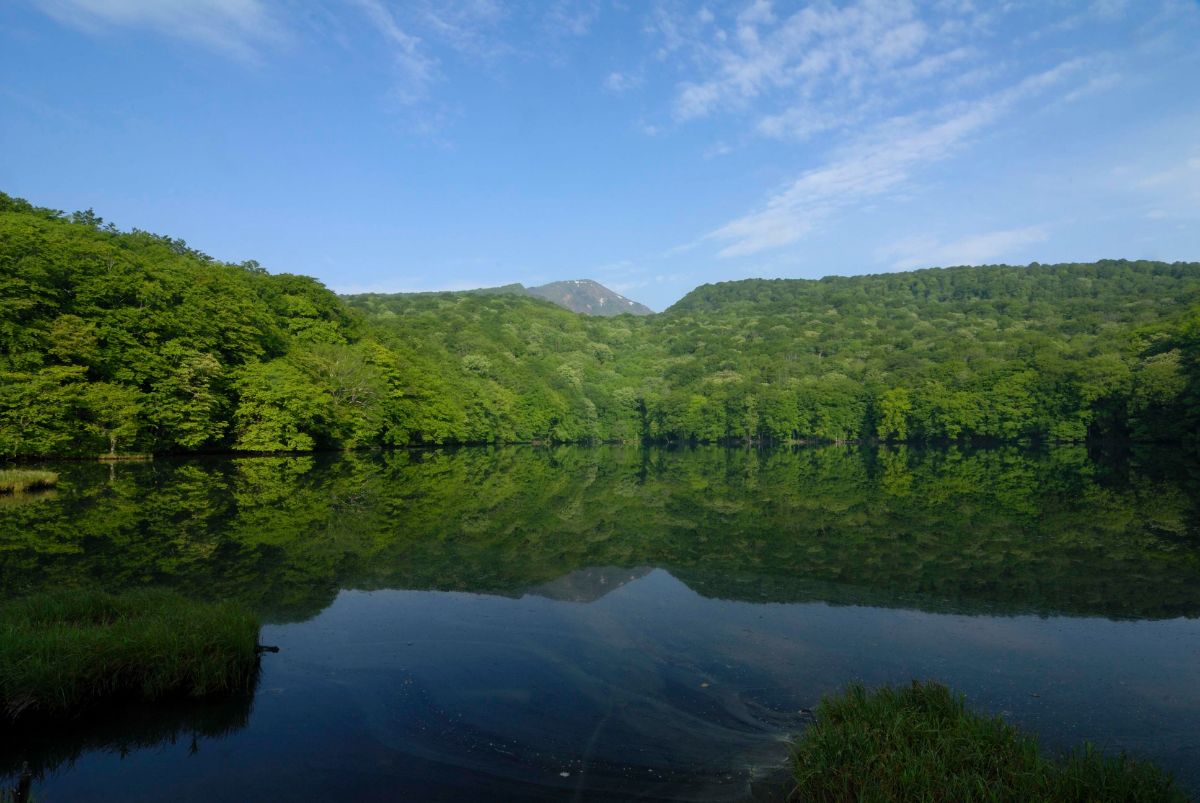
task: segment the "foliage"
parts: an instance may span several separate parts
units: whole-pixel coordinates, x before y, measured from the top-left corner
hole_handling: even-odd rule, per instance
[[[82,454],[123,451],[169,451],[231,448],[239,438],[257,444],[283,441],[288,449],[334,444],[354,426],[329,415],[271,425],[271,415],[308,416],[313,400],[335,391],[322,385],[322,375],[305,373],[269,399],[252,393],[243,411],[240,388],[254,386],[256,367],[288,358],[290,365],[302,365],[309,352],[359,340],[359,324],[338,298],[310,278],[267,274],[252,264],[234,265],[218,262],[178,241],[135,230],[126,234],[97,223],[94,215],[67,216],[0,195],[0,451],[7,455]]]
[[[176,695],[197,697],[245,688],[253,680],[257,667],[256,651],[259,625],[253,614],[237,604],[193,602],[166,590],[147,589],[114,594],[88,590],[49,592],[8,601],[0,605],[0,717],[12,721],[32,716],[69,715],[92,703],[121,698],[150,701]]]
[[[590,317],[512,291],[336,296],[311,279],[215,260],[177,240],[105,225],[91,212],[67,216],[0,194],[0,454],[12,456],[146,452],[243,450],[265,452],[414,445],[527,442],[801,442],[815,440],[1070,442],[1105,438],[1200,444],[1200,263],[1127,262],[958,268],[811,280],[751,280],[701,286],[661,315]]]
[[[1001,719],[968,711],[963,700],[940,684],[915,682],[908,687],[871,690],[852,684],[841,696],[823,698],[814,723],[797,742],[794,763],[797,786],[791,799],[816,803],[914,801],[969,803],[973,801],[1052,801],[1099,803],[1106,801],[1187,801],[1186,797],[1159,768],[1122,756],[1110,757],[1097,753],[1089,744],[1054,761],[1040,754],[1036,737],[1026,734]]]

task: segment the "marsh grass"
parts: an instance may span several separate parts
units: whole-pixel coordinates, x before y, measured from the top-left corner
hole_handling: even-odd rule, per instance
[[[920,801],[924,803],[986,801],[1127,801],[1184,801],[1188,799],[1159,768],[1126,757],[1100,755],[1089,745],[1052,760],[1041,753],[1037,739],[998,718],[967,711],[963,699],[940,684],[913,682],[910,686],[869,691],[860,685],[852,685],[841,695],[824,699],[816,712],[816,721],[796,744],[794,770],[797,785],[791,799],[815,803]]]
[[[41,470],[6,469],[0,471],[0,493],[7,493],[16,494],[34,490],[53,488],[57,484],[59,477],[57,473]]]
[[[258,663],[256,651],[260,624],[252,613],[237,604],[196,602],[169,591],[151,589],[115,594],[86,590],[39,594],[0,604],[0,725],[29,717],[75,715],[95,703],[124,699],[152,701],[175,696],[198,697],[242,690],[254,684]]]

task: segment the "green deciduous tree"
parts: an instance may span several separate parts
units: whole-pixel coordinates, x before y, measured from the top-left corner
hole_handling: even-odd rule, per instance
[[[328,414],[333,400],[323,389],[317,387],[309,376],[286,359],[281,358],[265,363],[250,363],[239,370],[234,383],[240,398],[234,414],[235,436],[234,447],[240,450],[262,452],[311,450],[327,441]]]
[[[140,430],[140,419],[144,398],[143,394],[135,388],[104,382],[94,382],[87,385],[83,398],[83,406],[87,415],[89,429],[103,441],[110,454],[115,454],[119,445],[131,445],[136,439]]]

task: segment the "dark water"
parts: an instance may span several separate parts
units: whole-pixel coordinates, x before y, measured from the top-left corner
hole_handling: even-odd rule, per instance
[[[1090,741],[1156,760],[1196,795],[1200,786],[1200,467],[1165,449],[1100,459],[1082,449],[958,451],[827,449],[785,451],[512,448],[363,456],[193,460],[107,466],[67,463],[55,496],[0,506],[0,583],[6,595],[70,585],[166,585],[196,596],[245,599],[269,621],[261,638],[282,651],[266,656],[253,698],[120,711],[47,736],[9,735],[0,742],[0,775],[30,761],[37,800],[622,799],[734,800],[779,797],[788,739],[803,729],[822,694],[855,680],[877,683],[936,678],[966,694],[970,703],[1037,731],[1051,749]]]

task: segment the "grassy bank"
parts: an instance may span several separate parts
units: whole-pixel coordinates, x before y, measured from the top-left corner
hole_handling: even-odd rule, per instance
[[[59,478],[57,473],[41,470],[30,470],[10,469],[8,470],[0,470],[0,493],[20,493],[33,490],[47,489],[56,486]]]
[[[90,591],[70,591],[34,595],[0,605],[0,724],[34,716],[73,715],[91,704],[116,699],[152,701],[175,696],[197,697],[243,689],[252,683],[257,669],[257,642],[260,625],[253,613],[236,604],[195,602],[164,590],[141,590],[118,594]]]
[[[914,682],[911,686],[870,691],[855,684],[840,695],[822,700],[815,723],[797,742],[794,769],[797,786],[791,799],[808,803],[921,801],[925,803],[983,801],[1124,801],[1187,801],[1186,795],[1172,784],[1171,778],[1156,767],[1121,756],[1102,756],[1087,746],[1052,760],[1041,752],[1036,738],[999,719],[968,711],[962,699],[939,684]]]

